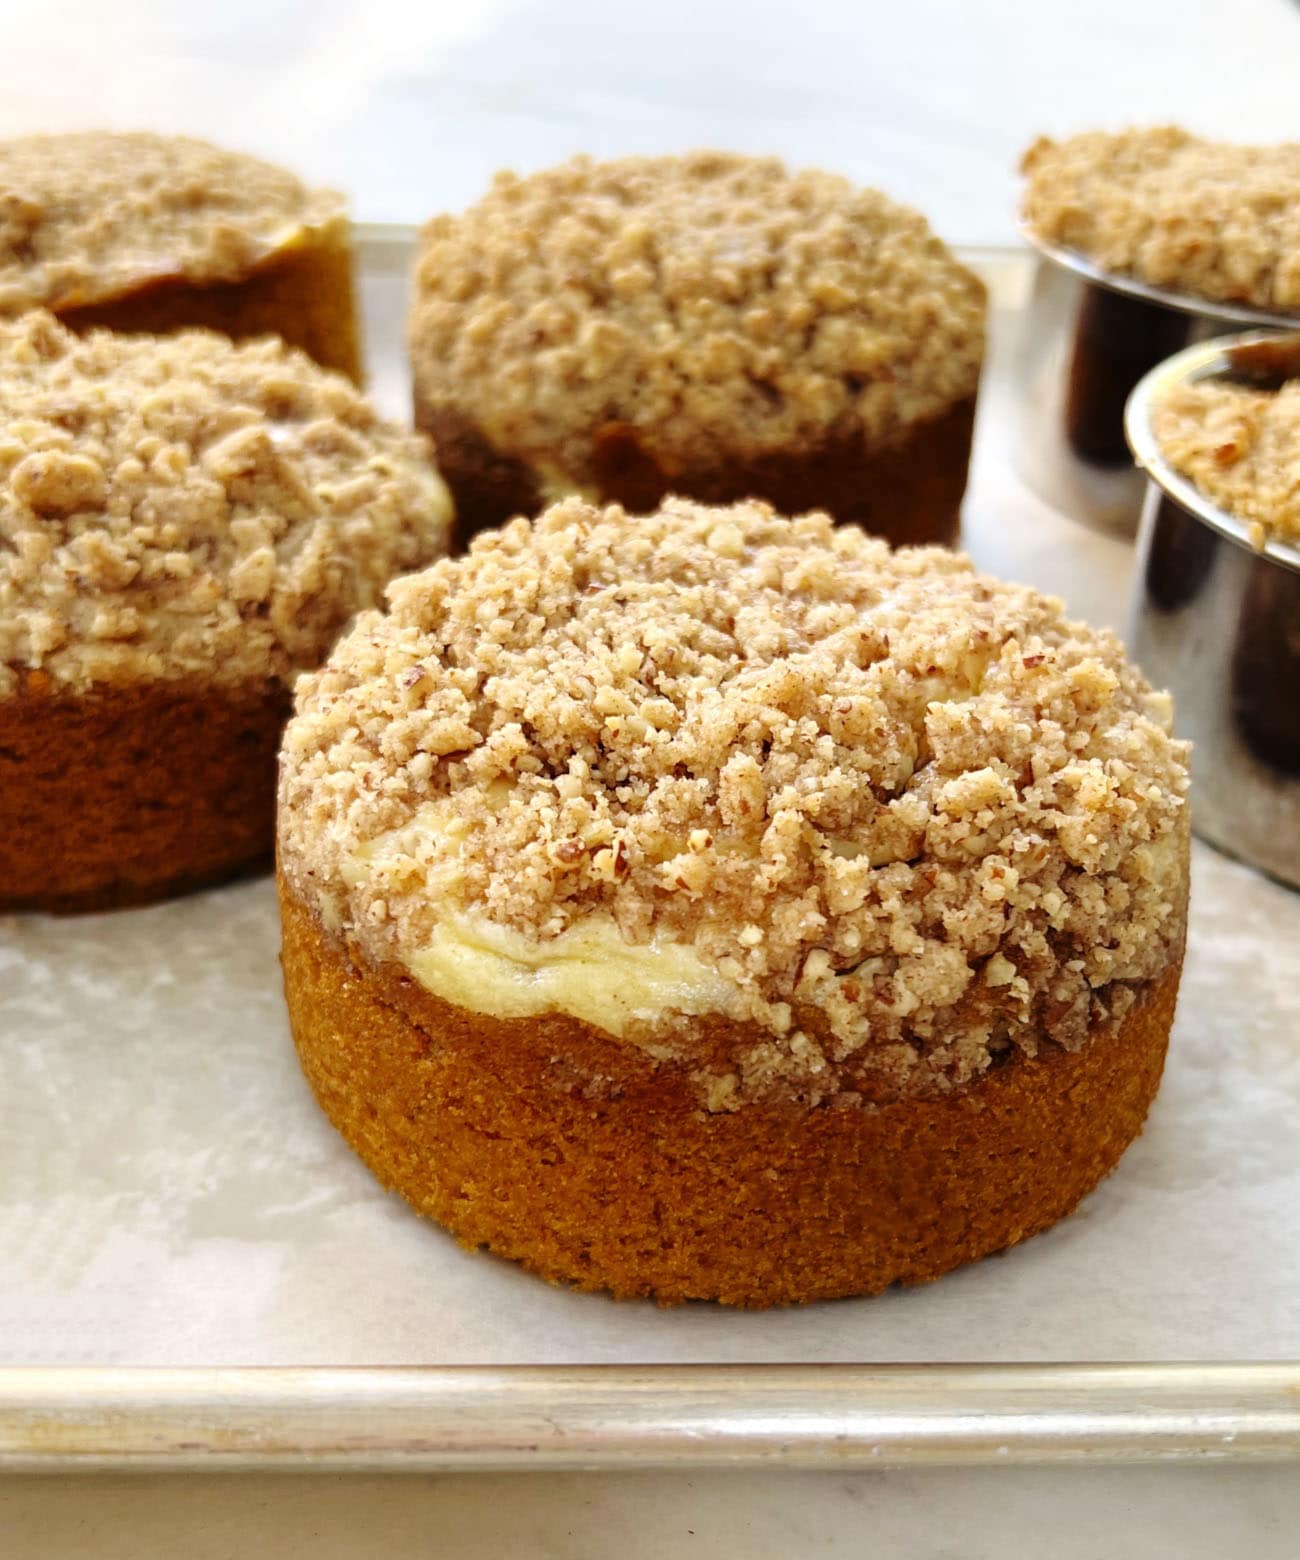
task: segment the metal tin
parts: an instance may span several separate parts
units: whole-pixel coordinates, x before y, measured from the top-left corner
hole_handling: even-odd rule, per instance
[[[1078,253],[1049,244],[1022,230],[1040,257],[1020,346],[1018,429],[1015,460],[1019,475],[1040,498],[1089,525],[1126,535],[1136,534],[1146,482],[1132,462],[1124,432],[1124,404],[1142,375],[1182,348],[1244,328],[1295,329],[1296,317],[1194,297],[1105,272]]]
[[[1300,374],[1300,333],[1235,336],[1186,349],[1147,374],[1131,394],[1125,425],[1135,461],[1150,480],[1142,517],[1129,646],[1151,680],[1174,693],[1179,733],[1193,741],[1194,828],[1203,838],[1293,887],[1300,887],[1300,561],[1300,548],[1273,540],[1260,551],[1251,546],[1244,524],[1216,506],[1166,463],[1151,429],[1152,407],[1178,383],[1217,378],[1271,387]]]

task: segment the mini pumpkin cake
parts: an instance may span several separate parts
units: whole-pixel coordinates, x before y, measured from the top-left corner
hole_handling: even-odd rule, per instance
[[[274,332],[321,363],[360,379],[360,361],[349,222],[341,195],[307,189],[292,173],[189,137],[90,132],[32,136],[0,142],[0,316],[45,306],[76,331],[95,326],[156,333],[203,325],[238,339]]]
[[[428,563],[445,548],[450,504],[421,438],[385,425],[349,383],[271,338],[239,346],[210,331],[183,332],[160,338],[95,331],[79,338],[42,311],[0,325],[0,908],[86,909],[139,901],[228,876],[266,861],[272,848],[276,752],[295,674],[318,664],[356,609],[375,604],[392,574]]]
[[[1180,128],[1167,126],[1111,133],[1087,132],[1060,142],[1041,137],[1025,154],[1022,218],[1033,236],[1083,255],[1110,274],[1215,302],[1241,304],[1269,311],[1300,313],[1300,142],[1258,147],[1204,140]]]
[[[410,333],[416,422],[436,439],[456,502],[460,539],[570,493],[646,512],[670,492],[716,503],[756,496],[790,511],[818,507],[900,542],[952,541],[958,527],[984,343],[985,291],[979,279],[957,262],[919,214],[827,172],[790,173],[776,160],[703,153],[596,163],[582,157],[525,179],[501,173],[487,196],[460,217],[440,216],[427,224],[417,265]]]
[[[1057,602],[977,574],[966,559],[938,548],[898,551],[817,514],[790,522],[757,502],[714,509],[675,499],[646,517],[570,499],[390,587],[388,614],[366,613],[300,690],[282,750],[278,850],[286,995],[300,1060],[325,1111],[378,1177],[457,1235],[582,1289],[761,1306],[860,1293],[924,1279],[1012,1244],[1059,1220],[1110,1170],[1142,1124],[1160,1077],[1181,966],[1188,870],[1185,749],[1170,736],[1170,706],[1126,662],[1115,638],[1066,620]]]

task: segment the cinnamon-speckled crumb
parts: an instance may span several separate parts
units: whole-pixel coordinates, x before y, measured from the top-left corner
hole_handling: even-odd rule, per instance
[[[1300,542],[1300,381],[1291,381],[1275,392],[1223,382],[1208,381],[1177,385],[1152,410],[1152,426],[1161,449],[1170,464],[1216,504],[1246,524],[1252,544],[1261,549],[1268,541]]]
[[[975,394],[983,353],[985,300],[982,283],[952,257],[919,214],[829,173],[788,171],[776,160],[701,153],[598,163],[582,158],[524,179],[501,173],[487,196],[460,217],[440,216],[426,226],[417,271],[411,338],[417,400],[469,417],[495,446],[581,488],[592,482],[593,435],[608,424],[628,424],[665,472],[708,458],[736,460],[864,433],[876,447],[896,441],[915,423]]]
[[[393,574],[424,565],[445,550],[451,506],[422,439],[384,423],[348,382],[272,339],[236,346],[213,332],[189,331],[162,338],[96,332],[79,338],[39,311],[0,326],[0,694],[12,688],[24,668],[66,685],[195,674],[205,680],[283,679],[317,664],[354,611],[375,604]]]
[[[1300,312],[1300,143],[1260,147],[1206,141],[1174,126],[1120,132],[1088,132],[1061,142],[1040,138],[1024,156],[1022,168],[1027,177],[1022,206],[1023,221],[1041,239],[1081,252],[1109,272],[1131,275],[1155,286],[1269,309]]]
[[[111,299],[164,277],[182,277],[195,283],[239,280],[271,251],[303,230],[346,220],[343,199],[332,191],[310,191],[293,175],[264,162],[187,137],[91,132],[32,136],[0,142],[0,314],[12,314],[36,305],[60,309]]]
[[[1167,967],[1181,941],[1186,883],[1186,748],[1171,738],[1169,698],[1152,693],[1113,637],[1065,620],[1058,602],[974,573],[968,560],[936,548],[897,551],[817,514],[788,522],[756,502],[716,510],[673,499],[649,518],[570,501],[477,540],[468,556],[393,583],[388,614],[367,613],[300,690],[283,749],[280,824],[283,867],[296,891],[377,960],[406,960],[446,908],[468,907],[543,942],[593,913],[608,912],[633,944],[661,934],[688,943],[735,986],[729,1017],[755,1022],[763,1035],[735,1075],[710,1080],[710,1106],[724,1109],[778,1087],[834,1097],[869,1067],[904,1089],[955,1088],[1016,1045],[1031,1052],[1044,1038],[1076,1048]],[[359,853],[437,798],[450,798],[444,828],[357,871]]]

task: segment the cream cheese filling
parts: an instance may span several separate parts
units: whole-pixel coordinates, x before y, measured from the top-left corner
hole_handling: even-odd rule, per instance
[[[628,944],[611,917],[597,914],[580,920],[557,937],[538,943],[472,912],[441,914],[424,945],[407,956],[407,967],[426,989],[458,1007],[505,1019],[556,1013],[568,1014],[621,1038],[633,1022],[656,1023],[668,1012],[695,1015],[723,1010],[732,1005],[732,984],[703,962],[691,947],[661,937],[644,944]]]
[[[428,899],[442,904],[422,945],[400,952],[400,961],[426,990],[460,1008],[499,1018],[535,1017],[546,1013],[567,1014],[622,1038],[633,1023],[656,1024],[668,1014],[698,1015],[736,1010],[738,989],[687,944],[659,935],[642,944],[628,943],[612,916],[602,911],[585,916],[555,937],[537,940],[454,903],[453,887],[460,875],[458,836],[464,828],[443,800],[424,804],[408,823],[359,846],[344,865],[343,878],[353,890],[368,884],[398,863],[416,862]]]
[[[545,505],[549,505],[574,496],[580,497],[592,504],[599,505],[605,501],[597,486],[583,484],[553,461],[539,460],[531,463],[534,481]]]

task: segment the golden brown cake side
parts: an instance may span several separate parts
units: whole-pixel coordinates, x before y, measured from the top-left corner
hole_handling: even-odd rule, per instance
[[[758,1307],[875,1292],[893,1283],[918,1283],[1019,1242],[1060,1220],[1105,1176],[1140,1130],[1159,1084],[1176,999],[1181,953],[1116,1025],[1073,1052],[1047,1045],[1033,1058],[1018,1051],[960,1093],[811,1106],[792,1098],[750,1102],[734,1112],[703,1111],[686,1070],[564,1015],[501,1020],[455,1008],[413,982],[399,966],[371,966],[329,932],[282,878],[283,962],[291,1025],[303,1067],[326,1114],[379,1179],[470,1246],[485,1246],[551,1280],[669,1303],[699,1298]]]
[[[265,867],[272,837],[276,750],[291,698],[278,683],[227,687],[187,683],[102,687],[87,694],[59,691],[38,674],[25,679],[20,692],[0,700],[0,911],[82,911],[147,902]]]
[[[916,423],[888,446],[873,448],[858,434],[831,440],[810,451],[776,452],[665,471],[631,426],[611,425],[596,435],[589,492],[598,503],[618,503],[634,513],[650,512],[671,494],[719,505],[755,497],[786,513],[816,508],[887,538],[893,545],[954,544],[959,533],[961,501],[965,493],[975,413],[974,396],[944,412]],[[439,453],[439,468],[455,498],[455,543],[463,549],[478,531],[502,525],[517,515],[535,515],[546,505],[545,477],[522,460],[494,450],[480,430],[452,410],[433,411],[417,402],[416,425],[430,435]]]

